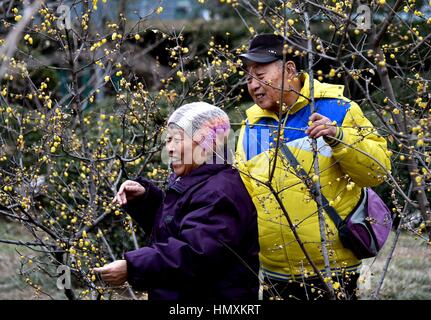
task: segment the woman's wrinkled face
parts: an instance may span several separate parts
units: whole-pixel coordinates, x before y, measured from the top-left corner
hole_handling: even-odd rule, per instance
[[[177,176],[183,176],[188,175],[191,171],[199,166],[203,163],[204,159],[203,151],[197,142],[193,141],[191,137],[184,133],[184,129],[168,126],[166,140],[166,147],[171,165],[171,167]]]

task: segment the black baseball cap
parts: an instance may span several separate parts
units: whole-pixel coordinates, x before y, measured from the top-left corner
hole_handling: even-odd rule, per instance
[[[271,33],[264,33],[255,36],[250,42],[249,47],[247,52],[239,55],[243,60],[247,64],[251,62],[263,63],[264,64],[283,59],[283,52],[284,44],[287,43],[289,47],[296,48],[296,45],[290,45],[289,42],[301,44],[303,43],[298,43],[298,39],[292,37],[288,37],[290,41],[285,42],[282,36]],[[297,67],[302,67],[302,61],[301,56],[295,56],[291,55],[287,59],[294,61]]]

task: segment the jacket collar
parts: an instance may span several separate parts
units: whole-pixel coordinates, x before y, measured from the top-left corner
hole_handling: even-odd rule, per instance
[[[342,85],[336,85],[325,83],[319,81],[314,79],[314,98],[340,98],[343,96],[344,86]],[[300,95],[297,100],[289,110],[289,114],[293,114],[297,112],[309,104],[310,93],[309,78],[308,73],[303,73],[301,79],[302,84],[303,82],[303,87],[301,88]],[[274,119],[278,122],[278,115],[274,112],[266,110],[261,108],[256,104],[246,110],[246,114],[250,124],[257,123],[260,119],[265,117]]]
[[[172,189],[181,194],[188,190],[189,188],[202,182],[221,171],[227,169],[231,167],[230,165],[222,164],[203,164],[197,168],[193,170],[187,175],[183,177],[180,177],[175,174],[170,175],[168,181],[168,188]]]

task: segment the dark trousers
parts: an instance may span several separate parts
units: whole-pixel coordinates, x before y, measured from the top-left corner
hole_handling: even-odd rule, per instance
[[[263,292],[263,300],[330,300],[330,295],[326,290],[320,279],[316,277],[303,279],[299,278],[295,280],[283,281],[275,280],[264,277]],[[332,278],[335,294],[337,300],[357,300],[356,292],[359,273],[350,273],[347,275],[340,275]]]

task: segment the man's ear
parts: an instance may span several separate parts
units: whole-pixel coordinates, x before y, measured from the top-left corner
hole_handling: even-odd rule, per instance
[[[292,61],[287,61],[285,64],[285,71],[288,79],[291,79],[297,75],[297,72],[295,63]]]

